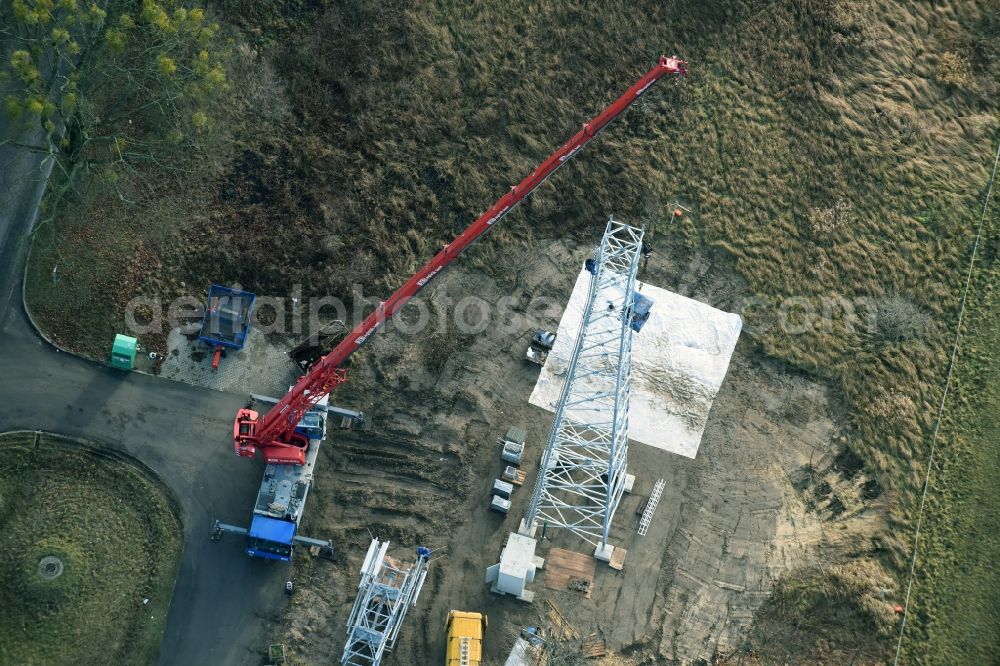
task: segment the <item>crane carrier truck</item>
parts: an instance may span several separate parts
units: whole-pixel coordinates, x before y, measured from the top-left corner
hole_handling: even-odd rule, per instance
[[[312,484],[314,470],[320,447],[325,435],[328,412],[335,410],[328,407],[328,396],[324,396],[311,410],[304,415],[297,429],[299,435],[306,437],[309,443],[303,465],[283,465],[270,463],[266,465],[253,510],[249,529],[216,521],[213,527],[213,538],[218,539],[224,533],[232,533],[246,536],[245,549],[248,555],[268,560],[289,561],[295,545],[317,546],[329,550],[333,546],[329,540],[320,540],[302,536],[297,534],[308,493]]]

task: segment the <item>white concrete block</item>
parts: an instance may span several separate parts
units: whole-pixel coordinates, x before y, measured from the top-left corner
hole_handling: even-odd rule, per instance
[[[610,544],[605,544],[603,547],[599,546],[595,549],[594,557],[598,560],[606,562],[610,562],[614,550],[614,546]]]

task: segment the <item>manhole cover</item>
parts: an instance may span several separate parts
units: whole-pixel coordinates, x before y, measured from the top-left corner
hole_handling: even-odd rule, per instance
[[[63,573],[64,566],[61,560],[54,556],[46,556],[40,560],[38,568],[39,575],[45,580],[53,580]]]

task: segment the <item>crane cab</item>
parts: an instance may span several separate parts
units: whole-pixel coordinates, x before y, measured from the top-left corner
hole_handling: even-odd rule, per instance
[[[236,454],[242,457],[253,457],[256,451],[256,447],[253,443],[259,416],[259,413],[251,409],[245,408],[238,411],[234,423],[233,432],[234,446]]]
[[[295,534],[297,526],[295,522],[255,514],[247,534],[246,553],[251,556],[270,560],[289,561],[292,555]]]
[[[321,416],[319,412],[314,410],[306,413],[302,418],[295,430],[296,433],[305,436],[309,439],[317,439],[322,440],[325,436],[325,419]]]

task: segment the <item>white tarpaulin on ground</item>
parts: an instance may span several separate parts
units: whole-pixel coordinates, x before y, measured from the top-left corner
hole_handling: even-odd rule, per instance
[[[633,362],[629,418],[629,436],[632,440],[691,458],[696,456],[711,407],[726,374],[742,325],[739,315],[724,312],[689,298],[645,283],[640,292],[654,301],[649,319],[640,332],[632,335]],[[559,325],[555,345],[546,362],[529,399],[529,403],[554,412],[564,384],[569,361],[576,343],[589,293],[591,275],[584,269],[579,275]]]

